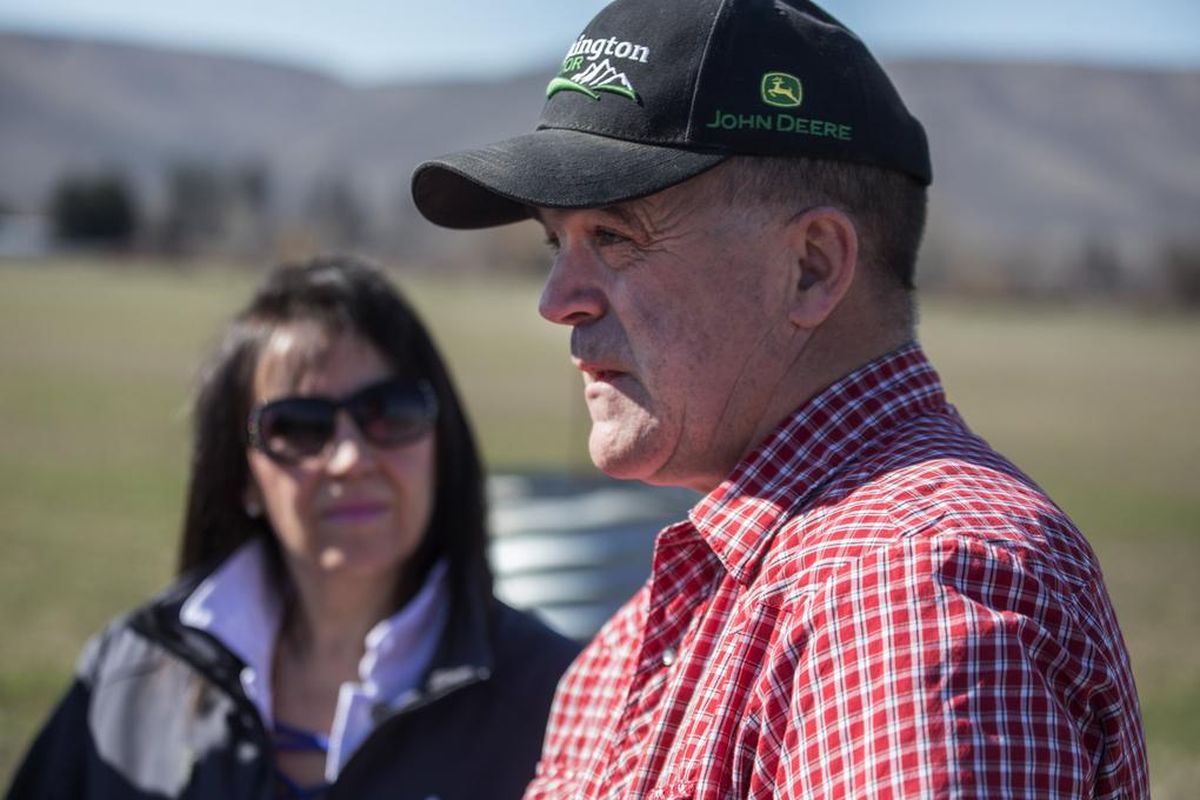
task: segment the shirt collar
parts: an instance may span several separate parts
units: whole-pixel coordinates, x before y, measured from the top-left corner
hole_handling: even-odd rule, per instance
[[[395,614],[377,623],[366,635],[364,655],[359,665],[360,679],[367,692],[381,699],[389,699],[416,685],[434,657],[436,646],[447,618],[449,607],[445,563],[438,561],[430,571],[420,591]]]
[[[276,636],[282,620],[282,604],[280,595],[273,583],[267,561],[267,554],[262,540],[255,537],[241,546],[193,590],[180,608],[179,619],[184,625],[209,633],[247,665],[265,677],[269,676]]]
[[[775,531],[868,444],[913,418],[945,406],[945,398],[939,377],[917,343],[911,342],[853,371],[806,401],[733,470],[728,477],[689,512],[693,525],[733,577],[746,585],[751,581]]]

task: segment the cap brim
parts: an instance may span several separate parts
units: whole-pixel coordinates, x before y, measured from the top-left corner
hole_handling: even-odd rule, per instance
[[[434,224],[457,229],[483,228],[515,222],[531,216],[532,207],[577,208],[597,207],[642,197],[674,185],[710,169],[729,157],[723,153],[699,152],[633,142],[565,129],[544,129],[480,148],[461,152],[426,161],[416,168],[412,181],[413,199],[419,211]]]

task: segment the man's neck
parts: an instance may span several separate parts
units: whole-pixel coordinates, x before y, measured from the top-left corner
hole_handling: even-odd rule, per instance
[[[906,325],[897,324],[896,320],[881,320],[878,314],[846,313],[833,315],[809,337],[789,366],[759,424],[740,456],[738,463],[749,455],[793,413],[827,388],[856,370],[914,340],[912,330]],[[704,491],[713,489],[726,476],[722,476]]]

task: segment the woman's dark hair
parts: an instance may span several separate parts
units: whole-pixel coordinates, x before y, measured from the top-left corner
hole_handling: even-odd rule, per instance
[[[188,490],[179,561],[180,572],[215,563],[252,538],[263,535],[274,553],[278,553],[266,517],[251,518],[243,506],[249,480],[247,419],[252,407],[253,385],[259,357],[272,334],[282,326],[314,323],[330,336],[348,332],[360,336],[377,349],[399,376],[428,379],[437,397],[439,413],[436,425],[436,484],[430,524],[408,574],[421,576],[438,557],[447,560],[453,592],[482,587],[490,595],[491,577],[486,558],[486,510],[482,468],[471,430],[448,372],[427,331],[410,306],[378,270],[350,257],[323,257],[275,268],[227,329],[223,339],[202,373],[193,411],[193,439]]]

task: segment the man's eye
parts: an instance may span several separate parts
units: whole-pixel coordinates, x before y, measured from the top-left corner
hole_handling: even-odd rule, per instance
[[[611,245],[624,244],[630,241],[626,236],[608,229],[598,228],[593,232],[593,238],[599,246],[607,246]]]

